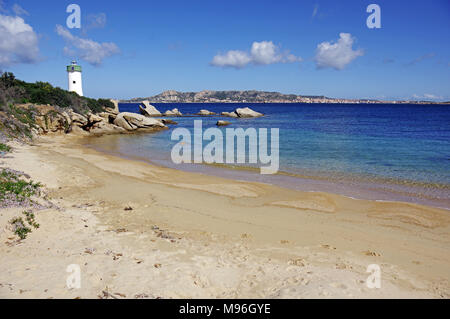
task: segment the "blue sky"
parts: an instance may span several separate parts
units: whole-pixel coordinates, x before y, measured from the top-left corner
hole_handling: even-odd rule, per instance
[[[450,4],[449,0],[413,1],[356,0],[352,1],[214,1],[86,1],[82,0],[62,1],[25,1],[1,0],[0,27],[11,33],[0,32],[0,69],[15,72],[17,77],[27,81],[46,81],[63,88],[67,87],[65,66],[75,57],[83,67],[84,94],[93,97],[129,98],[150,96],[171,89],[181,91],[219,90],[241,90],[254,89],[298,94],[350,98],[423,99],[450,100]],[[377,3],[381,9],[381,29],[369,29],[366,24],[367,5]],[[74,2],[81,7],[81,29],[68,29],[66,7]],[[28,32],[26,37],[15,36],[16,21]],[[5,37],[7,41],[2,45],[1,37]]]

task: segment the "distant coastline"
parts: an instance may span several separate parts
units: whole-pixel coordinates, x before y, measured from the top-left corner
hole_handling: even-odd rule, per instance
[[[141,98],[135,98],[127,100],[121,100],[122,103],[135,103],[147,100],[151,103],[318,103],[341,104],[442,104],[449,105],[450,101],[441,102],[431,101],[401,100],[402,101],[388,100],[364,99],[348,99],[332,98],[324,96],[312,96],[289,94],[284,94],[277,92],[270,92],[250,90],[248,91],[212,91],[206,90],[199,92],[180,92],[172,90],[168,90],[154,96]]]

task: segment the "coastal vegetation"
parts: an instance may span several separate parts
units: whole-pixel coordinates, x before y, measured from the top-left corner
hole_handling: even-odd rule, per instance
[[[66,133],[70,130],[70,123],[62,114],[68,110],[77,114],[83,115],[94,114],[102,112],[107,108],[114,108],[114,104],[109,99],[93,99],[80,96],[74,92],[69,92],[58,87],[54,87],[50,84],[46,82],[27,83],[16,78],[13,73],[5,72],[0,75],[0,133],[3,137],[10,138],[20,138],[24,137],[31,138],[33,130],[38,130],[39,118],[43,118],[45,124],[44,129],[49,127],[51,123],[55,118]],[[51,106],[51,108],[42,108],[38,109],[36,105],[43,106]]]
[[[61,108],[72,108],[76,113],[83,114],[88,112],[97,113],[103,111],[105,107],[115,108],[113,103],[106,99],[95,99],[79,96],[77,93],[64,90],[58,87],[53,87],[50,83],[42,82],[30,83],[16,79],[13,73],[7,72],[1,74],[0,79],[0,106],[4,108],[11,104],[24,104],[29,103],[43,105],[50,105],[57,106]]]
[[[4,168],[0,172],[0,208],[8,206],[15,206],[25,204],[27,204],[32,196],[38,195],[40,192],[41,184],[31,181],[26,180],[25,176],[19,172],[10,169]]]
[[[2,152],[6,153],[11,151],[11,148],[7,145],[3,143],[0,143],[0,152]]]
[[[14,217],[14,218],[10,220],[10,223],[13,229],[12,228],[13,231],[21,240],[26,239],[27,235],[32,232],[32,228],[38,229],[40,226],[35,220],[35,214],[30,211],[24,211],[23,213],[25,217],[25,222],[22,217]]]

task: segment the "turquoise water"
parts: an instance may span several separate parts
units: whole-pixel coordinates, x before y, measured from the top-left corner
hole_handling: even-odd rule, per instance
[[[264,113],[265,117],[254,119],[225,119],[232,122],[231,128],[280,128],[280,171],[282,176],[256,176],[241,170],[233,173],[233,178],[240,177],[302,189],[321,190],[334,190],[352,196],[387,200],[396,199],[430,203],[443,207],[449,207],[450,189],[450,107],[445,105],[390,105],[302,104],[194,104],[154,104],[161,112],[176,107],[184,114],[195,114],[201,109],[207,109],[214,112],[231,111],[238,107],[248,106],[257,111]],[[194,117],[174,118],[179,124],[169,130],[152,134],[127,135],[101,138],[88,142],[93,146],[99,149],[135,156],[166,166],[176,167],[170,160],[171,147],[177,142],[170,139],[173,128],[178,127],[185,127],[192,131],[194,120],[203,119],[203,128],[214,127],[219,117]],[[225,175],[232,173],[196,165],[181,165],[182,169],[194,170]],[[138,112],[138,107],[134,104],[121,104],[121,111]]]

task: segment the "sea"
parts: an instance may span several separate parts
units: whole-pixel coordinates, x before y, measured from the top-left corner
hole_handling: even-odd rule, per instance
[[[177,107],[185,116],[170,118],[179,123],[168,130],[155,133],[105,136],[86,139],[86,146],[108,153],[149,162],[153,164],[232,179],[254,181],[305,191],[321,191],[335,193],[355,198],[385,201],[405,201],[450,209],[450,105],[386,104],[306,104],[260,103],[152,103],[161,112]],[[234,128],[257,128],[279,128],[279,173],[271,175],[261,175],[255,165],[247,163],[228,165],[194,164],[174,164],[171,158],[172,147],[179,141],[170,139],[174,128],[181,127],[193,131],[195,120],[202,120],[203,130],[214,126],[219,119],[230,121],[231,125],[219,129]],[[204,117],[194,115],[203,109],[218,113],[232,111],[239,107],[248,107],[265,115],[260,118],[238,119],[215,116]],[[134,103],[119,104],[120,111],[139,113],[139,105]]]

